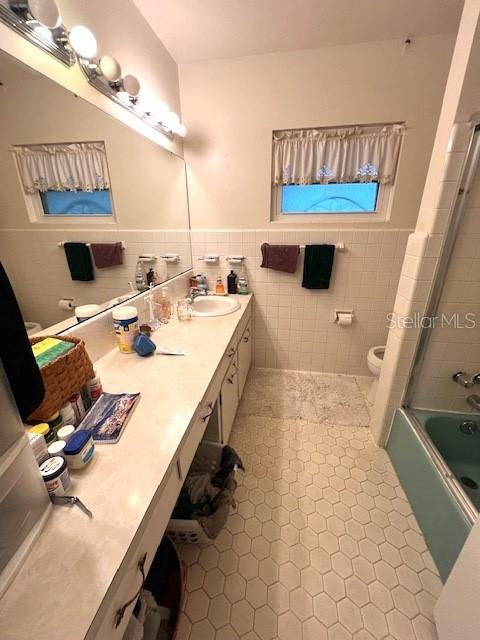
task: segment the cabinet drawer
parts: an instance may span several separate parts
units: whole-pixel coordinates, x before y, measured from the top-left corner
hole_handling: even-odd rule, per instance
[[[128,552],[112,585],[87,635],[85,640],[121,640],[127,624],[135,605],[136,599],[125,610],[120,624],[116,627],[115,623],[117,611],[138,592],[142,584],[142,575],[138,565],[141,559],[145,556],[144,571],[145,577],[148,572],[167,525],[182,485],[176,464],[171,471],[168,479],[159,496],[154,498],[155,503],[150,518],[147,513],[144,529],[140,536],[140,540],[134,544],[134,549]]]
[[[236,331],[237,337],[237,343],[243,334],[245,330],[246,326],[247,326],[251,319],[251,306],[250,304],[247,310],[241,320],[238,326]]]
[[[221,381],[223,380],[232,362],[235,358],[237,353],[238,339],[237,335],[238,335],[236,330],[223,356],[216,374],[215,378]]]
[[[226,376],[223,382],[221,390],[221,414],[222,436],[222,444],[228,443],[239,400],[238,397],[238,360],[236,355],[229,368]]]
[[[179,465],[179,469],[182,480],[185,480],[192,461],[196,451],[202,439],[208,424],[210,417],[213,412],[215,400],[208,402],[202,406],[202,412],[195,420],[193,425],[189,431],[185,442],[181,449],[178,457]]]

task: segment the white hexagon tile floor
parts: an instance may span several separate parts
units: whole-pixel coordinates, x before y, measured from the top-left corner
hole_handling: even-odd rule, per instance
[[[310,374],[258,369],[251,371],[229,443],[242,455],[247,471],[240,475],[236,498],[238,508],[214,543],[203,548],[186,544],[180,552],[187,569],[187,591],[176,640],[432,640],[437,637],[433,623],[433,606],[442,586],[423,537],[385,451],[374,446],[368,428],[368,408],[359,382],[353,376]]]

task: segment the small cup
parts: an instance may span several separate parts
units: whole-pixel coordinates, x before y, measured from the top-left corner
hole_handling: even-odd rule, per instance
[[[192,316],[192,311],[191,300],[188,298],[178,300],[177,305],[177,316],[179,321],[186,321],[191,320]]]

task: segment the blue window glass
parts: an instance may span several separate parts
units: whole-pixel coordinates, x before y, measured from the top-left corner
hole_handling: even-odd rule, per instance
[[[375,213],[379,185],[375,181],[367,183],[338,183],[303,185],[287,185],[282,187],[282,197],[281,210],[283,214],[314,213]]]
[[[49,191],[40,193],[43,208],[46,215],[87,216],[110,216],[113,212],[112,202],[109,190],[98,190],[93,192],[79,191]]]

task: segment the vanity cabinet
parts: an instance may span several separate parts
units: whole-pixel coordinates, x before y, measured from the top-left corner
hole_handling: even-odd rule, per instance
[[[145,524],[139,540],[129,551],[112,584],[114,596],[103,603],[85,640],[122,640],[127,625],[143,584],[142,569],[143,577],[147,575],[175,504],[183,483],[180,474],[179,463],[175,460],[163,487],[159,488],[157,495],[152,502],[152,510]],[[124,607],[122,618],[117,622],[117,614]],[[99,627],[94,624],[99,620],[101,621]]]
[[[248,373],[251,365],[252,357],[252,339],[251,320],[249,320],[238,345],[238,392],[239,400],[242,396]]]
[[[239,374],[238,357],[238,352],[236,352],[232,360],[222,385],[220,395],[221,431],[221,440],[222,444],[227,444],[229,439],[233,423],[235,417],[239,402],[238,375]]]

